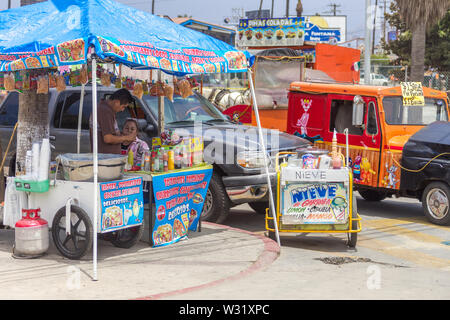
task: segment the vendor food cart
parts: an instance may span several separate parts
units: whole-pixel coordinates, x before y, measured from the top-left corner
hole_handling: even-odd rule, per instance
[[[5,36],[0,39],[0,83],[7,91],[37,90],[37,94],[46,94],[51,87],[63,91],[67,83],[78,82],[83,86],[87,83],[86,72],[91,66],[92,100],[92,122],[97,124],[97,82],[107,85],[114,84],[117,88],[128,87],[136,96],[143,95],[146,86],[142,82],[133,81],[124,85],[120,78],[114,80],[97,69],[97,64],[122,64],[134,69],[162,71],[172,76],[184,76],[189,74],[249,72],[254,58],[247,52],[238,50],[216,39],[172,23],[168,20],[134,9],[111,0],[69,0],[63,2],[49,1],[21,8],[1,12],[0,33]],[[97,280],[97,234],[141,229],[142,219],[142,186],[145,175],[140,178],[114,177],[106,181],[101,180],[101,165],[98,152],[97,130],[93,130],[93,152],[91,158],[92,180],[75,181],[56,177],[51,184],[49,179],[37,184],[38,190],[31,190],[34,183],[20,177],[8,184],[10,190],[13,184],[21,199],[24,194],[29,194],[29,200],[32,205],[42,206],[42,210],[52,224],[55,243],[62,254],[68,257],[76,258],[83,255],[90,246],[90,237],[92,229],[93,259],[93,280]],[[164,96],[169,97],[176,90],[167,90],[170,85],[159,82],[155,91],[158,96],[159,133],[164,132]],[[59,68],[83,64],[82,73],[66,81]],[[259,119],[252,79],[250,80],[258,126],[261,151],[265,154],[266,150]],[[200,192],[188,193],[186,199],[202,205],[205,198]],[[274,207],[267,161],[264,156],[265,170],[269,187],[271,208]],[[200,186],[204,187],[208,175],[194,174],[191,183],[197,183],[202,179]],[[159,175],[170,184],[171,178],[162,176],[174,173],[165,172]],[[124,242],[121,234],[115,244],[121,246]],[[69,242],[73,244],[73,250],[66,251]],[[200,207],[195,209],[198,220],[201,211]],[[124,196],[123,200],[116,200],[113,195]],[[169,199],[171,206],[177,203],[177,199]],[[83,103],[81,98],[79,112],[81,116]],[[23,31],[23,25],[32,27]],[[181,223],[186,223],[186,218],[181,218]],[[84,237],[83,244],[77,242]],[[127,246],[133,242],[128,238]],[[79,115],[78,130],[81,126]]]
[[[355,248],[357,241],[357,233],[361,231],[361,219],[357,212],[356,205],[356,200],[353,195],[352,170],[341,164],[346,162],[338,156],[337,164],[335,163],[336,155],[331,159],[328,155],[328,151],[312,148],[308,148],[297,152],[282,152],[278,154],[276,159],[277,181],[277,197],[276,218],[269,214],[269,208],[266,212],[266,229],[270,237],[274,238],[276,232],[297,233],[346,233],[348,237],[348,247]],[[286,157],[288,155],[287,161],[279,162],[280,156]]]

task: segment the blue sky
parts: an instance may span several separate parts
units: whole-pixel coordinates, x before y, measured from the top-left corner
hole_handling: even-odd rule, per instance
[[[232,8],[239,8],[245,11],[258,9],[259,5],[259,0],[161,0],[155,0],[155,13],[167,15],[174,17],[186,14],[195,18],[217,24],[223,25],[223,19],[232,15]],[[340,5],[338,15],[347,15],[347,39],[364,36],[365,0],[303,0],[304,15],[313,15],[317,13],[325,15],[325,12],[330,10],[329,3],[335,3]],[[152,0],[115,0],[142,10],[151,11]],[[284,17],[286,9],[286,0],[275,0],[274,11],[274,17]],[[298,0],[290,0],[290,14],[295,16],[295,7]],[[263,5],[263,9],[271,9],[271,0],[264,0]],[[0,0],[0,10],[6,9],[8,0]],[[382,20],[381,15],[382,9],[377,9],[379,26]],[[19,0],[12,0],[13,7],[19,6]],[[379,6],[384,0],[378,0]],[[376,0],[372,0],[373,5]]]

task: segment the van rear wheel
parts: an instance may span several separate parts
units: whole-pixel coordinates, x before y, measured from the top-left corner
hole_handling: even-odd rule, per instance
[[[366,189],[364,190],[358,190],[359,194],[367,201],[380,201],[385,199],[387,195],[383,192],[372,190]]]

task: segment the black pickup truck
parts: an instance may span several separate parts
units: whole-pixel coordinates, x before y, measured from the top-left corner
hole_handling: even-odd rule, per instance
[[[220,223],[226,220],[230,208],[236,205],[247,203],[258,213],[263,213],[268,204],[268,195],[267,180],[263,166],[262,152],[248,150],[258,150],[259,142],[257,128],[233,123],[210,102],[198,93],[193,95],[185,99],[175,95],[173,102],[164,97],[165,113],[164,118],[166,127],[178,131],[182,135],[203,136],[205,147],[204,157],[206,161],[213,164],[214,172],[208,191],[202,216],[204,220]],[[81,87],[68,87],[64,92],[58,92],[54,89],[50,89],[49,107],[50,141],[55,148],[52,153],[52,159],[60,153],[76,153],[78,117],[81,91]],[[128,117],[135,117],[139,119],[140,137],[151,146],[151,138],[158,135],[158,98],[154,96],[144,95],[142,99],[137,98],[125,111],[117,114],[119,129]],[[268,159],[271,163],[271,182],[275,187],[274,156],[281,151],[292,151],[297,148],[307,146],[309,142],[295,136],[273,130],[264,130]],[[18,116],[19,93],[12,91],[0,105],[0,144],[6,148]],[[92,108],[92,90],[87,86],[84,96],[81,138],[81,152],[90,152],[89,119]],[[15,161],[14,153],[16,148],[14,143],[11,147],[6,163],[9,167],[9,175],[14,175]],[[96,99],[104,99],[117,89],[99,86]]]

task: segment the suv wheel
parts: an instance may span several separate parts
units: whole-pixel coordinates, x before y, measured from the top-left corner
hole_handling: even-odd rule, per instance
[[[439,182],[433,182],[428,185],[425,189],[422,196],[422,203],[425,215],[432,223],[440,225],[450,225],[450,188],[445,183]]]
[[[270,203],[267,201],[263,201],[265,202],[254,202],[248,203],[251,208],[257,213],[263,215],[267,214],[266,213],[266,209],[270,207]]]
[[[220,175],[214,172],[211,179],[207,193],[201,217],[203,221],[206,221],[218,223],[222,223],[227,219],[230,208],[230,202],[224,186],[223,185]]]

